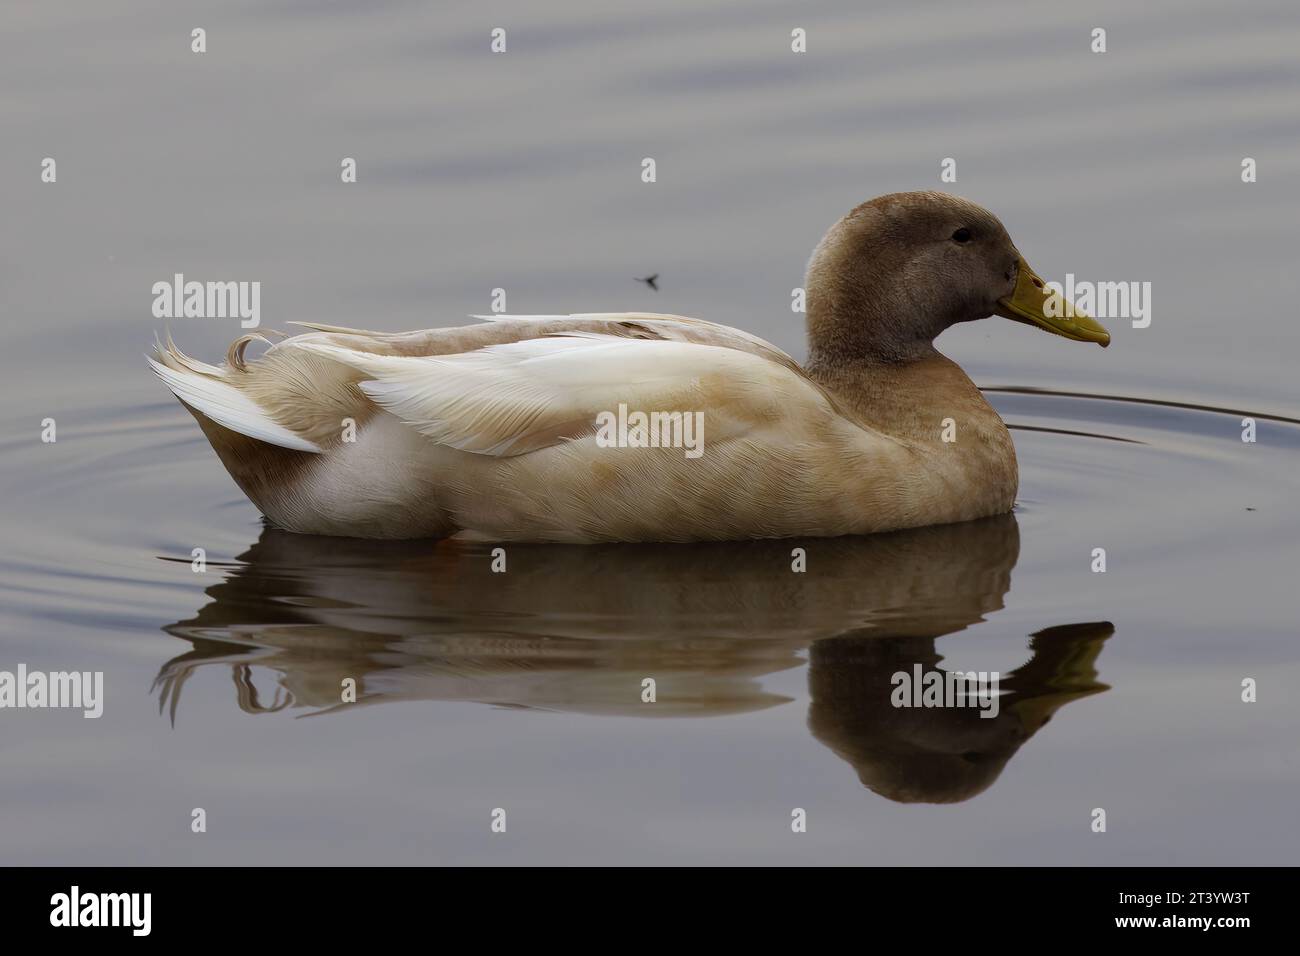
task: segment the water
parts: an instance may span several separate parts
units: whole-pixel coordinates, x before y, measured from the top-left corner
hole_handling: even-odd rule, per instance
[[[107,702],[97,722],[72,711],[4,711],[0,863],[386,863],[453,862],[1280,863],[1296,861],[1296,533],[1300,533],[1293,218],[1300,168],[1299,15],[1290,3],[1097,5],[1060,10],[1035,5],[657,4],[653,8],[385,5],[132,3],[16,6],[1,37],[0,316],[5,326],[0,668],[104,670]],[[299,318],[386,330],[458,324],[502,286],[517,313],[649,308],[741,325],[800,355],[802,330],[788,303],[812,245],[843,210],[875,193],[937,186],[938,162],[958,159],[957,191],[995,210],[1043,277],[1152,282],[1152,327],[1109,321],[1115,344],[1104,352],[994,319],[950,331],[941,340],[1013,427],[1023,480],[1014,516],[861,540],[807,542],[808,573],[790,574],[790,543],[657,547],[511,547],[507,575],[492,575],[488,547],[457,542],[381,544],[296,537],[267,529],[141,357],[153,334],[151,283],[172,276],[261,280],[264,326]],[[1004,674],[1000,714],[881,708],[891,673],[917,665]],[[213,361],[239,331],[235,320],[177,320],[172,331],[188,352]],[[508,28],[508,54],[486,53],[492,26]],[[1088,53],[1091,27],[1107,27],[1110,53]],[[188,53],[191,26],[209,30],[209,53]],[[792,27],[809,29],[809,54],[788,53]],[[359,183],[338,183],[341,157],[358,158]],[[342,678],[358,681],[358,704],[337,705]],[[657,157],[659,183],[639,183],[642,157]],[[1240,183],[1241,157],[1258,159],[1260,182]],[[43,156],[57,158],[58,184],[38,182]],[[492,808],[508,810],[507,835],[488,832]],[[791,808],[808,811],[808,833],[790,834]],[[190,833],[191,808],[207,810],[208,833]],[[44,417],[57,419],[58,443],[39,442]],[[1094,807],[1107,809],[1108,833],[1089,831]],[[657,679],[657,703],[641,703],[642,678]],[[1240,441],[1245,416],[1257,418],[1258,442]],[[1258,703],[1240,702],[1246,677],[1258,680]],[[1089,571],[1096,547],[1107,549],[1107,573]],[[659,271],[660,293],[631,280]]]

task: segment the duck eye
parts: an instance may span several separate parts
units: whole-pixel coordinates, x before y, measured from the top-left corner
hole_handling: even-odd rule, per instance
[[[952,234],[951,238],[958,243],[967,243],[972,237],[971,229],[964,227],[958,229]]]

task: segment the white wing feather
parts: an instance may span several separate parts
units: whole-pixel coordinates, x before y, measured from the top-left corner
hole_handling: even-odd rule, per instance
[[[737,339],[751,346],[760,354],[775,358],[797,368],[797,363],[788,353],[762,338],[744,330],[687,316],[658,313],[580,313],[567,315],[474,314],[469,317],[489,322],[519,321],[540,324],[548,322],[585,321],[596,323],[624,323],[644,326],[665,338],[678,341],[688,340],[689,333],[711,333],[721,337]],[[718,342],[719,346],[731,344],[726,342]]]
[[[322,449],[316,444],[296,434],[273,420],[252,400],[236,388],[208,375],[180,371],[168,367],[150,357],[146,356],[153,370],[173,392],[177,397],[220,425],[244,435],[288,449],[319,453]],[[209,366],[215,373],[221,373],[216,367]]]
[[[592,335],[558,336],[528,339],[457,354],[437,356],[378,356],[323,342],[302,342],[301,347],[354,367],[370,378],[359,386],[370,399],[438,443],[466,451],[495,456],[516,455],[594,432],[596,417],[602,411],[616,412],[621,403],[640,411],[708,411],[716,417],[712,430],[716,439],[722,430],[740,430],[807,402],[830,411],[822,394],[807,380],[776,362],[736,349],[684,342]],[[712,383],[708,409],[699,407],[705,400],[702,383]]]

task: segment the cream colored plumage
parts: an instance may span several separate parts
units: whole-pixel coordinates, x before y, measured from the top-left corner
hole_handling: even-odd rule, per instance
[[[301,532],[387,538],[470,534],[495,540],[572,541],[677,541],[854,534],[970,519],[1010,510],[1017,487],[1014,451],[1004,425],[960,369],[933,349],[932,337],[952,323],[1003,311],[1070,337],[1103,342],[1090,319],[1045,319],[1025,276],[1034,278],[995,218],[975,205],[936,192],[885,196],[856,208],[830,231],[810,262],[808,288],[810,361],[804,369],[781,350],[743,331],[677,315],[629,314],[496,318],[475,326],[392,334],[299,323],[314,331],[276,343],[254,362],[243,359],[251,335],[235,342],[223,367],[190,360],[168,340],[149,361],[196,418],[231,475],[274,525]],[[678,447],[612,447],[598,431],[598,416],[620,409],[701,415],[702,441],[697,458]],[[957,441],[943,441],[945,418],[955,423]]]

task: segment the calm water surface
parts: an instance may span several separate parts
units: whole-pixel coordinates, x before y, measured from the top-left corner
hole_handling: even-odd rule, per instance
[[[1295,607],[1300,476],[1294,216],[1300,194],[1300,15],[1292,4],[912,4],[425,5],[286,2],[35,4],[6,8],[0,40],[0,201],[0,318],[5,330],[0,441],[0,668],[104,670],[105,716],[90,722],[74,711],[3,711],[0,863],[1294,863],[1300,627]],[[264,527],[183,410],[146,370],[152,283],[170,277],[261,280],[264,326],[300,319],[389,330],[458,324],[502,286],[517,313],[635,309],[687,313],[744,327],[802,355],[802,329],[788,302],[816,239],[850,205],[881,192],[937,186],[940,158],[958,158],[957,191],[994,209],[1043,277],[1152,282],[1152,327],[1109,320],[1115,343],[1104,352],[994,319],[948,332],[939,344],[969,371],[1014,430],[1023,481],[1014,516],[864,539],[698,546],[510,547],[506,575],[490,573],[489,546],[456,542],[372,543],[289,535]],[[888,707],[889,675],[914,668],[1002,672],[1000,716]],[[239,330],[236,319],[172,322],[185,350],[214,361]],[[1088,53],[1091,27],[1108,28],[1110,53]],[[338,183],[340,157],[358,158],[359,183]],[[486,52],[493,26],[508,28],[509,53]],[[792,27],[809,30],[809,54],[788,53]],[[208,29],[209,53],[189,54],[191,27]],[[1239,182],[1241,157],[1258,159],[1259,183]],[[807,574],[789,572],[793,544],[808,548]],[[659,183],[639,183],[643,156],[657,157]],[[492,807],[508,810],[508,834],[488,832]],[[357,679],[359,703],[338,705],[343,678]],[[790,834],[791,808],[807,809],[808,833]],[[58,183],[39,183],[44,156],[57,158]],[[190,833],[191,808],[207,810],[208,833]],[[1092,808],[1108,811],[1108,833],[1090,832]],[[658,703],[639,700],[645,676],[657,678]],[[1240,702],[1245,677],[1259,681],[1258,703]],[[1244,416],[1257,418],[1258,442],[1240,441]],[[39,441],[44,417],[57,419],[58,442]],[[1096,547],[1107,549],[1107,574],[1089,571]],[[659,271],[658,294],[631,278]]]

